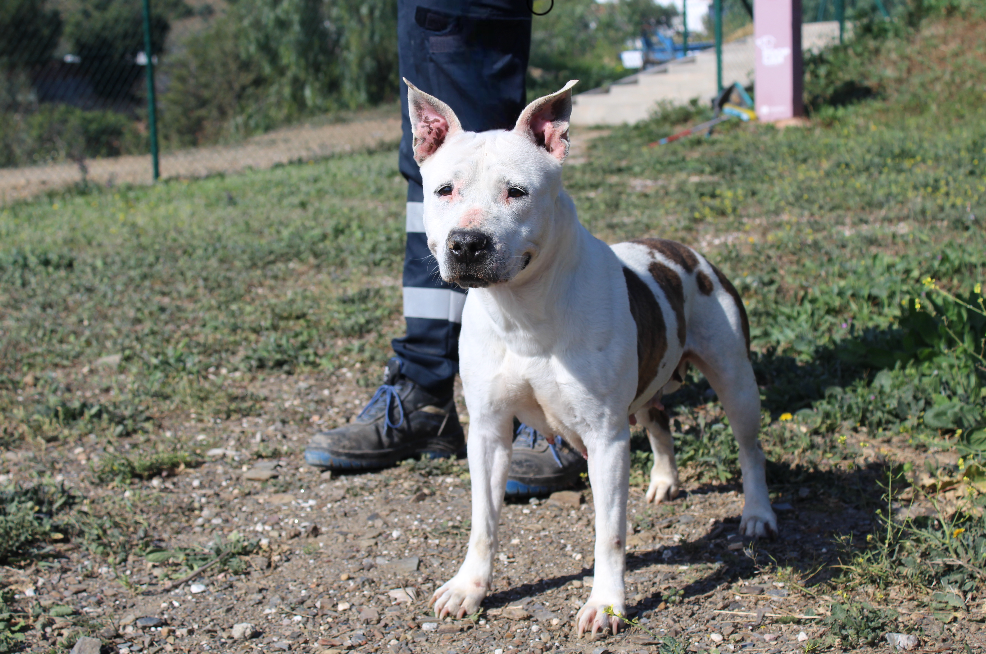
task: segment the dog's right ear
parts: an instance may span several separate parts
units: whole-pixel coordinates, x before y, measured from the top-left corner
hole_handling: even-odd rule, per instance
[[[414,159],[420,165],[440,148],[448,138],[462,130],[460,122],[450,107],[443,102],[418,89],[405,78],[404,81],[408,88],[408,107],[413,140],[412,146]]]

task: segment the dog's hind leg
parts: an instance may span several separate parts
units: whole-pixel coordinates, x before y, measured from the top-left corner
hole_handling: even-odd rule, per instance
[[[635,415],[638,424],[646,428],[653,453],[654,459],[650,477],[650,483],[645,500],[656,504],[675,498],[679,493],[680,485],[668,415],[665,410],[652,406],[640,410]]]
[[[512,416],[491,416],[471,405],[471,415],[475,416],[469,430],[467,445],[472,493],[472,517],[470,539],[465,559],[456,575],[435,591],[431,599],[438,617],[452,616],[460,619],[476,613],[491,586],[494,556],[498,545],[497,533],[511,457],[511,436]]]
[[[766,482],[765,466],[766,460],[758,438],[760,423],[760,406],[759,391],[751,364],[742,345],[738,342],[735,347],[716,352],[708,351],[691,357],[692,361],[706,377],[722,403],[739,447],[739,460],[741,468],[745,503],[738,533],[747,537],[775,536],[777,532],[776,517],[771,507]]]

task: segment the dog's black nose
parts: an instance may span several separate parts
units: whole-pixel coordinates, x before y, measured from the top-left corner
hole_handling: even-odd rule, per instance
[[[475,264],[484,260],[490,252],[490,239],[486,234],[473,230],[455,230],[450,233],[447,240],[447,247],[456,262],[462,264]]]

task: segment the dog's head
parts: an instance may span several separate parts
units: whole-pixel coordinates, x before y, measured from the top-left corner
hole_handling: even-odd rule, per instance
[[[512,131],[465,132],[449,105],[421,91],[405,80],[409,90],[408,100],[415,161],[420,165],[424,192],[424,223],[429,249],[438,261],[441,278],[464,288],[483,287],[515,280],[539,255],[546,239],[550,236],[555,203],[561,190],[561,165],[569,150],[568,129],[572,106],[571,88],[576,82],[571,80],[562,90],[532,102],[524,109]]]

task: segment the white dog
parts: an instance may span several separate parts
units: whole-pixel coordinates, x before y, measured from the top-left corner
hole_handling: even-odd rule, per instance
[[[674,242],[651,238],[609,246],[591,235],[578,221],[574,205],[563,190],[561,168],[569,147],[568,132],[573,81],[560,91],[532,102],[522,113],[512,131],[465,132],[449,106],[408,84],[415,159],[421,167],[424,191],[424,228],[443,279],[471,289],[464,305],[460,346],[460,365],[469,417],[468,457],[472,484],[472,528],[467,555],[457,574],[435,592],[432,601],[438,616],[474,614],[490,589],[499,520],[510,459],[514,416],[545,434],[559,434],[586,456],[595,504],[595,581],[589,598],[577,616],[577,634],[609,628],[615,634],[622,621],[605,613],[607,606],[622,615],[625,610],[625,542],[631,421],[646,426],[655,457],[646,501],[657,503],[676,496],[679,485],[668,418],[660,402],[662,394],[677,389],[685,366],[693,363],[707,378],[721,400],[737,440],[746,502],[739,532],[749,538],[777,533],[765,481],[765,459],[757,439],[760,422],[759,394],[750,362],[748,321],[739,294],[721,272],[693,250]]]

